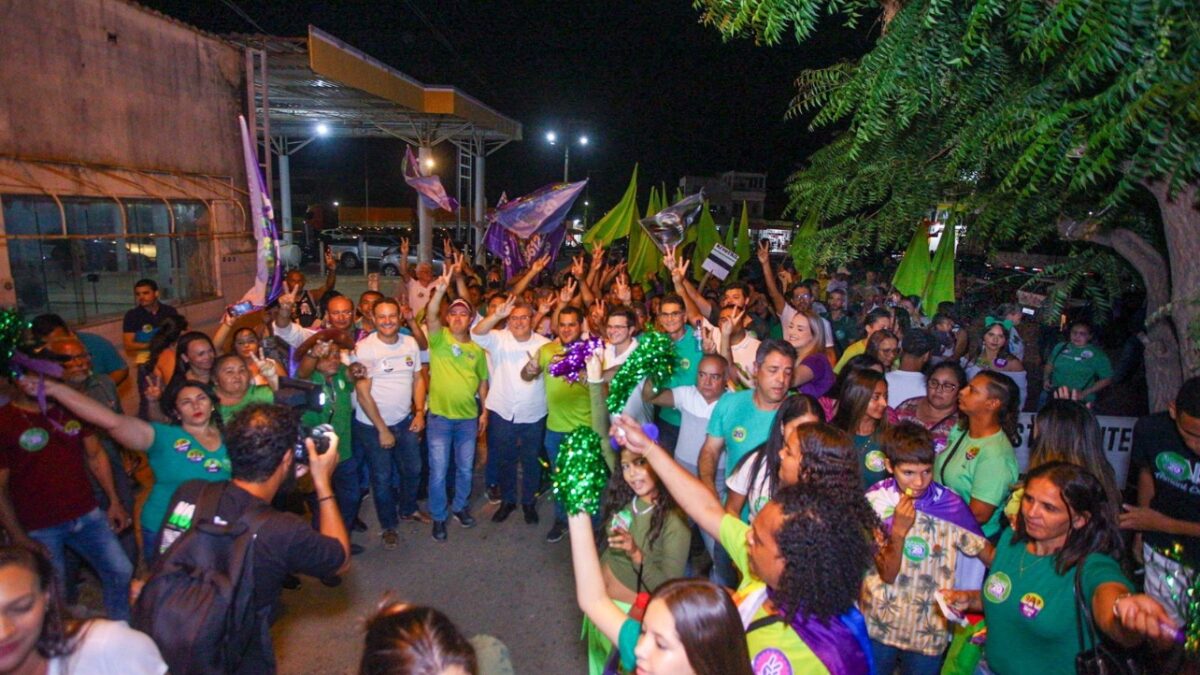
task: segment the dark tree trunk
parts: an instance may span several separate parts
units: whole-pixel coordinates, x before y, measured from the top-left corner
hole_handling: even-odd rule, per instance
[[[1200,187],[1193,183],[1186,184],[1173,195],[1164,180],[1146,185],[1158,202],[1162,215],[1166,245],[1170,259],[1171,291],[1171,317],[1179,337],[1183,380],[1200,373],[1200,353],[1193,337],[1200,328],[1200,210],[1197,203]]]

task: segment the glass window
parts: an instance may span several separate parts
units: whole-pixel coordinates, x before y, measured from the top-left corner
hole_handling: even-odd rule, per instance
[[[206,205],[197,201],[128,200],[118,204],[115,200],[103,198],[62,198],[62,210],[53,198],[40,196],[1,195],[10,266],[16,286],[18,307],[29,317],[52,311],[69,321],[83,323],[120,316],[133,306],[132,287],[139,278],[152,278],[159,284],[161,298],[172,305],[214,296],[210,219]]]

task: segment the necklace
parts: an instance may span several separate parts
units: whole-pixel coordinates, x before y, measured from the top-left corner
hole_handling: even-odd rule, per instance
[[[654,509],[655,505],[652,501],[650,504],[644,511],[639,511],[637,505],[637,497],[635,496],[631,501],[631,509],[632,513],[636,516],[644,515],[650,513]]]
[[[1021,551],[1021,558],[1018,564],[1019,572],[1019,578],[1023,578],[1023,575],[1026,570],[1038,564],[1045,556],[1034,556],[1034,560],[1030,563],[1027,564],[1026,557],[1028,548],[1026,546],[1022,546]]]

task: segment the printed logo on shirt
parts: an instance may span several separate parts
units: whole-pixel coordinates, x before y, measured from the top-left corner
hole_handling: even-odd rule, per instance
[[[1094,355],[1093,351],[1089,350],[1083,350],[1079,356],[1083,359],[1091,359]]]
[[[454,344],[450,346],[453,357],[458,357],[462,355],[463,351],[458,344]]]
[[[690,360],[687,358],[680,358],[679,365],[681,370],[686,370],[690,368]]]
[[[1012,583],[1010,577],[1004,573],[997,571],[991,575],[985,580],[983,588],[983,595],[990,601],[996,603],[1004,602],[1009,596],[1012,587]]]
[[[413,358],[410,356],[405,356],[404,358],[405,368],[412,368],[414,364]]]
[[[883,472],[886,468],[885,462],[886,456],[882,451],[876,450],[866,453],[864,460],[865,467],[870,471],[875,472]]]
[[[971,446],[966,452],[965,456],[968,461],[972,460],[978,456],[981,450],[981,448],[977,446]]]
[[[144,324],[141,329],[141,333],[150,333],[155,330],[153,324]]]
[[[21,434],[19,438],[19,443],[22,448],[29,452],[35,452],[40,451],[46,447],[50,439],[50,435],[48,431],[39,427],[32,427]]]
[[[1033,619],[1041,612],[1045,605],[1043,598],[1038,594],[1030,592],[1025,594],[1020,601],[1020,610],[1022,615],[1028,619]]]
[[[186,452],[186,457],[189,461],[194,462],[201,462],[204,458],[204,452],[199,449],[193,449]]]
[[[1184,482],[1183,481],[1193,480],[1193,476],[1192,465],[1187,459],[1175,452],[1163,452],[1158,455],[1155,460],[1156,468],[1165,475],[1168,480]]]
[[[747,430],[743,427],[739,426],[734,428],[731,435],[733,440],[740,443],[744,441],[747,435]]]
[[[191,442],[186,439],[180,438],[175,441],[174,446],[175,451],[185,453],[189,451],[191,447]]]
[[[764,495],[758,497],[754,502],[752,510],[756,513],[760,512],[765,506],[769,501],[769,497]]]
[[[82,424],[77,420],[72,419],[66,422],[63,429],[66,434],[70,436],[76,436],[82,431]]]
[[[930,552],[930,548],[928,542],[924,539],[918,536],[910,536],[905,539],[903,551],[904,556],[915,563],[920,563],[928,557]]]
[[[221,471],[222,467],[220,460],[216,459],[208,459],[203,462],[203,467],[207,473],[217,473]]]
[[[774,648],[769,648],[757,653],[752,662],[752,669],[755,675],[792,675],[794,671],[787,656],[781,650]]]

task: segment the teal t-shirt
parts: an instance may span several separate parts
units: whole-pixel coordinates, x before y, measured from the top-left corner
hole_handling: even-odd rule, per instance
[[[148,460],[155,477],[155,482],[144,504],[141,519],[142,527],[153,532],[159,532],[172,495],[182,483],[192,480],[201,480],[213,482],[231,479],[231,467],[226,448],[223,442],[216,450],[209,451],[196,439],[181,427],[153,422],[154,440],[147,450]]]
[[[737,392],[724,394],[716,403],[707,428],[707,435],[724,438],[727,467],[734,467],[747,454],[761,444],[767,441],[777,410],[761,410],[754,404],[754,390],[744,390]]]
[[[269,386],[252,384],[247,391],[241,400],[237,403],[229,405],[219,404],[217,408],[220,414],[223,423],[228,423],[236,413],[253,403],[265,403],[269,404],[274,403],[274,393]]]
[[[456,420],[474,419],[479,416],[476,398],[480,383],[488,379],[488,375],[485,350],[473,341],[459,342],[448,328],[443,327],[440,331],[428,335],[430,364],[429,412],[445,418]]]
[[[999,531],[1004,505],[1012,488],[1020,476],[1012,444],[1002,430],[984,438],[971,438],[965,428],[955,427],[948,436],[946,450],[936,456],[934,468],[934,480],[948,487],[969,504],[972,498],[997,507],[991,518],[981,526],[985,536],[992,537]]]
[[[621,666],[624,672],[633,672],[636,666],[636,658],[635,651],[641,632],[641,623],[634,619],[628,617],[619,630],[617,646],[620,654]]]
[[[1025,542],[1013,542],[1014,531],[1009,529],[1002,534],[996,549],[995,557],[981,592],[988,631],[985,654],[989,667],[996,673],[1043,673],[1051,675],[1074,675],[1075,657],[1079,650],[1076,623],[1074,581],[1075,567],[1061,575],[1054,569],[1055,556],[1036,556],[1028,552]],[[1132,592],[1132,586],[1122,573],[1116,560],[1104,554],[1091,554],[1083,562],[1081,585],[1089,607],[1096,587],[1109,582],[1122,584]]]
[[[853,435],[853,442],[860,464],[862,483],[864,490],[879,481],[885,479],[889,476],[885,464],[885,454],[881,451],[877,437],[870,435]]]
[[[303,414],[301,422],[307,429],[322,424],[330,424],[339,438],[338,451],[339,461],[344,461],[350,458],[352,451],[351,439],[353,414],[352,397],[354,386],[348,375],[348,369],[343,364],[327,382],[323,374],[315,372],[310,375],[309,380],[323,387],[325,406],[322,411],[308,411]]]
[[[698,343],[692,326],[687,324],[684,329],[682,337],[674,342],[677,355],[676,368],[672,375],[661,389],[666,389],[683,386],[695,386],[699,364],[704,355],[701,347]],[[677,426],[681,424],[681,413],[673,408],[659,408],[659,418],[664,421]]]

